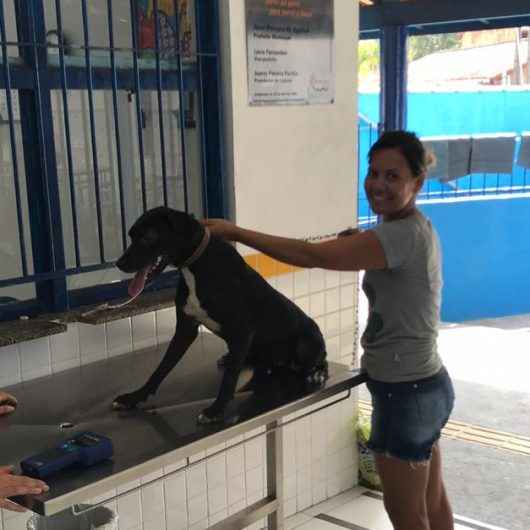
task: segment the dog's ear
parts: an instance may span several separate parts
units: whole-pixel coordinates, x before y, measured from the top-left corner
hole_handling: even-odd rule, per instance
[[[193,229],[197,222],[191,215],[184,212],[167,208],[165,212],[165,217],[172,231],[177,234],[182,234],[184,235],[192,233]]]

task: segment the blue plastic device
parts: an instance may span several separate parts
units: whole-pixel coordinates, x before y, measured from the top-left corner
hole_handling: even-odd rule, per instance
[[[90,432],[82,432],[67,440],[60,445],[52,449],[48,450],[26,459],[21,462],[21,468],[24,474],[41,479],[47,478],[63,469],[75,466],[86,468],[109,458],[113,456],[113,446],[110,438]]]

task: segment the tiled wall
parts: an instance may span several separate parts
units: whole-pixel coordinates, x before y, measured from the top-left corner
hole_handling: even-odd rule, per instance
[[[265,438],[260,437],[232,447],[242,439],[233,439],[224,446],[209,449],[208,454],[195,455],[197,460],[226,448],[224,452],[205,461],[111,502],[110,506],[119,514],[119,530],[139,530],[200,529],[205,528],[263,497],[266,491]],[[285,516],[291,515],[353,486],[357,478],[357,465],[353,425],[356,401],[353,397],[283,427]],[[0,388],[113,356],[125,354],[131,350],[168,342],[174,332],[175,314],[173,308],[159,311],[101,325],[70,324],[66,333],[0,349]],[[316,320],[325,336],[330,360],[351,365],[355,333],[356,274],[317,270],[304,270],[269,278],[270,283],[294,301]],[[0,523],[0,530],[23,530],[28,516],[3,511]],[[183,462],[142,479],[143,484],[183,466]],[[141,484],[130,484],[115,492],[109,492],[108,498]],[[246,434],[246,439],[254,436],[255,432]],[[256,523],[256,529],[264,525]]]

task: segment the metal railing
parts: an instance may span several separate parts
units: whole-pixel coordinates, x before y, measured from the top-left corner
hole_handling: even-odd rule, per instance
[[[0,292],[20,301],[17,293],[21,285],[31,286],[29,300],[18,304],[0,305],[0,321],[22,314],[57,311],[104,298],[121,286],[74,291],[68,288],[67,278],[79,278],[87,273],[111,269],[126,244],[128,228],[141,212],[161,204],[193,212],[222,215],[223,207],[220,155],[218,27],[217,3],[206,0],[82,0],[74,2],[29,0],[0,2],[0,169],[3,175],[0,200],[4,238],[0,246]],[[121,276],[109,274],[112,282],[119,282]]]

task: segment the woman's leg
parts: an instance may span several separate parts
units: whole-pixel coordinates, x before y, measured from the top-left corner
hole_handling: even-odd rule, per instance
[[[395,530],[432,530],[430,525],[426,499],[430,475],[430,461],[412,463],[408,461],[375,453],[376,465],[382,484],[385,507]]]
[[[442,474],[441,452],[438,441],[433,447],[427,491],[427,509],[431,530],[454,530],[453,513],[447,495],[443,481]]]

